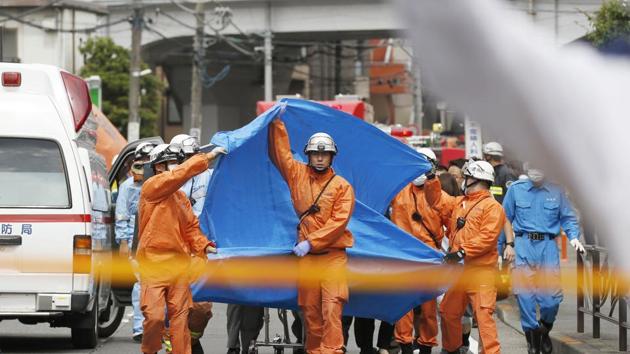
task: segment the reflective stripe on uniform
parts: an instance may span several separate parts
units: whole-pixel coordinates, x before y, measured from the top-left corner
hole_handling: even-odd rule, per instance
[[[497,195],[499,196],[503,195],[503,188],[499,186],[492,186],[490,187],[490,191],[493,195]]]

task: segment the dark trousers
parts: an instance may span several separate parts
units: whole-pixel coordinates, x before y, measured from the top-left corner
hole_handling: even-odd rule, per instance
[[[360,348],[361,353],[372,353],[375,327],[375,320],[372,319],[348,316],[344,316],[342,320],[344,343],[347,348],[350,327],[354,320],[354,332],[356,345]],[[378,348],[389,348],[393,337],[394,326],[386,322],[381,321],[378,334],[377,345]]]

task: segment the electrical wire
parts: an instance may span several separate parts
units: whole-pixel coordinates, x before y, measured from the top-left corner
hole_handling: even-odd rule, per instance
[[[14,18],[22,18],[27,16],[38,12],[52,6],[57,3],[58,3],[64,0],[52,0],[47,4],[43,5],[23,12],[18,15],[15,15]],[[4,19],[0,19],[0,23],[3,23],[11,20],[10,18],[6,18]]]
[[[7,17],[6,21],[12,20],[26,25],[32,27],[42,30],[51,32],[64,33],[91,33],[99,29],[115,25],[121,23],[129,21],[129,18],[123,18],[113,22],[94,26],[85,28],[75,29],[61,29],[48,27],[40,25],[24,19],[20,17],[12,15],[2,11],[0,11],[0,16]]]
[[[176,0],[170,0],[171,3],[175,5],[182,10],[186,12],[195,16],[196,16],[196,12],[193,10],[181,4]]]

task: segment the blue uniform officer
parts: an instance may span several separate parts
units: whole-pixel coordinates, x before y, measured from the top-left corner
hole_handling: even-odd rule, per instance
[[[136,148],[134,155],[134,159],[131,170],[132,177],[128,178],[120,185],[116,202],[115,219],[115,239],[119,246],[121,256],[130,256],[129,250],[132,246],[135,224],[135,219],[143,178],[143,166],[144,162],[148,161],[150,151],[156,146],[151,143],[141,143]],[[140,309],[140,285],[137,281],[132,288],[132,305],[134,313],[133,320],[132,333],[134,340],[141,341],[143,330],[142,325],[144,318]]]
[[[564,298],[560,286],[560,265],[558,248],[555,238],[560,232],[561,227],[566,233],[573,247],[582,253],[585,250],[578,239],[580,235],[580,228],[576,214],[570,202],[562,188],[545,180],[544,175],[541,170],[528,170],[528,179],[515,182],[510,186],[504,199],[503,204],[507,218],[512,224],[515,236],[515,249],[516,253],[514,287],[520,310],[521,322],[528,344],[529,353],[551,353],[552,349],[549,334],[558,313],[559,305]],[[540,309],[540,321],[537,320],[537,305]]]

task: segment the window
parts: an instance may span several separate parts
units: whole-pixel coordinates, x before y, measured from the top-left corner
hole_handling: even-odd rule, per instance
[[[18,56],[17,35],[17,30],[3,27],[0,27],[0,57],[3,62],[21,62]]]
[[[54,141],[38,139],[10,138],[0,138],[0,207],[9,208],[15,207],[20,208],[70,208],[70,195],[65,166],[59,145]]]
[[[182,119],[178,106],[176,102],[172,96],[167,96],[167,123],[170,125],[181,125],[182,123]]]

